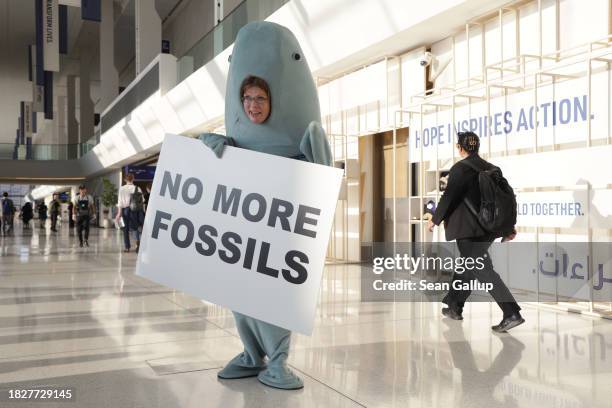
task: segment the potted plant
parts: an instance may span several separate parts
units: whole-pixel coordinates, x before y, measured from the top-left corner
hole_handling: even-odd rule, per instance
[[[109,213],[111,208],[116,205],[118,198],[118,189],[109,179],[105,178],[102,180],[103,184],[103,190],[101,196],[101,202],[103,206],[102,211],[104,215],[103,217],[102,226],[104,228],[108,228],[111,223],[110,220]]]

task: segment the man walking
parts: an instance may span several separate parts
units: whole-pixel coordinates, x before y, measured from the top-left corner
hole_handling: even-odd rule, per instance
[[[118,198],[118,212],[115,220],[119,223],[119,219],[123,217],[124,227],[123,231],[124,239],[124,252],[130,252],[131,246],[129,234],[132,230],[136,253],[139,250],[140,236],[144,222],[144,197],[141,189],[133,184],[134,177],[131,173],[126,176],[126,184],[119,189]]]
[[[60,211],[60,203],[57,194],[53,194],[53,198],[49,205],[50,214],[51,220],[51,231],[56,232],[57,232],[56,225],[57,227],[57,221]]]
[[[69,221],[69,228],[72,235],[72,230],[75,226],[75,219],[73,216],[75,207],[73,201],[70,201],[68,204],[68,213],[70,214]]]
[[[47,212],[48,208],[44,201],[44,200],[38,205],[37,209],[39,217],[40,227],[41,229],[45,227],[45,225],[47,217]]]
[[[461,257],[466,258],[484,258],[484,269],[473,268],[453,275],[453,281],[469,282],[475,278],[482,283],[492,283],[492,288],[489,292],[503,312],[503,320],[491,329],[497,332],[504,332],[525,322],[520,313],[521,309],[509,290],[495,270],[487,251],[495,239],[500,236],[485,229],[475,214],[473,209],[479,209],[481,204],[479,181],[479,171],[494,168],[491,164],[482,159],[478,154],[480,144],[478,136],[472,132],[459,132],[458,137],[457,150],[462,159],[451,167],[447,187],[443,194],[432,218],[427,225],[432,232],[434,227],[444,221],[446,241],[456,240]],[[444,315],[455,320],[461,320],[464,303],[471,294],[470,290],[456,290],[452,284],[451,289],[442,301],[449,306],[441,310]],[[517,231],[512,227],[501,235],[506,240],[513,240]]]
[[[2,230],[5,235],[12,231],[13,227],[13,221],[15,212],[15,208],[12,200],[8,196],[8,192],[4,192],[1,202],[1,209],[3,222],[2,225]]]
[[[94,216],[95,212],[95,207],[93,197],[87,194],[87,188],[83,185],[79,185],[79,193],[74,200],[74,213],[73,215],[76,220],[80,247],[86,246],[89,247],[88,238],[89,238],[90,222]]]

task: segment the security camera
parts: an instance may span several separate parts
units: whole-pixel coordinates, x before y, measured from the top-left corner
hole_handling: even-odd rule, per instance
[[[433,59],[432,53],[428,51],[424,53],[423,54],[419,59],[419,62],[420,66],[425,67],[429,66],[431,63]]]

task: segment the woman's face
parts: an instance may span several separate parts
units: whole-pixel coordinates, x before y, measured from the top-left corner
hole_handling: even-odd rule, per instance
[[[270,101],[265,91],[256,86],[247,87],[242,96],[243,100],[243,107],[246,114],[252,123],[260,124],[264,122],[268,117],[270,113]]]

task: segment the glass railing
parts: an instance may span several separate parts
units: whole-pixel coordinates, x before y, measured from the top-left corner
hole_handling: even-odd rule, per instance
[[[184,55],[178,61],[178,81],[179,83],[185,79],[194,72],[216,57],[220,53],[234,42],[240,28],[252,21],[264,20],[290,0],[245,0],[238,6],[220,23],[200,40]]]
[[[85,154],[94,148],[100,141],[100,128],[96,128],[92,137],[83,143],[81,145],[81,150],[83,156]]]
[[[95,139],[93,138],[84,143],[72,144],[36,144],[19,146],[16,151],[15,144],[0,143],[0,160],[11,160],[15,159],[22,160],[66,160],[77,159],[83,156],[88,152],[92,150],[95,145]]]

